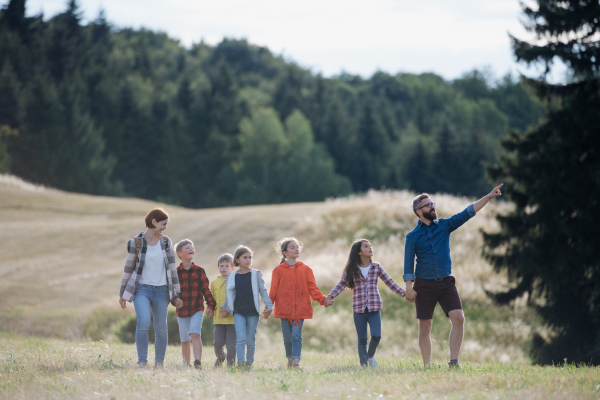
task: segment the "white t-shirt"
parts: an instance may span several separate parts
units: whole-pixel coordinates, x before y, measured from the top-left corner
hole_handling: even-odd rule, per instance
[[[371,263],[368,267],[364,268],[359,266],[359,268],[361,272],[365,279],[369,278],[368,277],[369,272],[372,266],[372,264]]]
[[[140,284],[143,284],[155,286],[160,286],[167,285],[165,263],[162,250],[159,242],[154,246],[147,246],[147,249],[145,257],[145,263],[140,281]]]

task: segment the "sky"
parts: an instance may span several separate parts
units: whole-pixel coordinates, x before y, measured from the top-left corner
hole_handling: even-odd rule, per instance
[[[393,74],[401,72],[416,73],[433,72],[449,80],[457,78],[474,69],[486,69],[497,78],[509,73],[537,76],[537,71],[516,63],[510,49],[509,33],[523,39],[533,38],[521,25],[521,11],[518,0],[423,0],[419,1],[397,0],[307,0],[293,2],[278,0],[161,0],[78,0],[85,22],[95,19],[102,8],[105,12],[107,20],[117,28],[133,27],[165,32],[185,46],[204,40],[208,44],[217,44],[224,38],[247,39],[250,43],[269,48],[272,52],[324,76],[330,77],[344,72],[368,77],[379,70]],[[28,0],[26,4],[28,16],[42,14],[48,18],[66,9],[67,0]],[[549,80],[554,82],[563,80],[565,68],[558,65]]]

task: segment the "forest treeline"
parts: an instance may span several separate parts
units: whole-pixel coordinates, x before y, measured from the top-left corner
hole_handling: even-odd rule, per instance
[[[75,0],[69,2],[66,11],[50,18],[26,16],[25,0],[10,0],[0,12],[0,172],[10,172],[32,182],[71,191],[95,194],[136,196],[191,207],[205,207],[318,200],[381,187],[479,196],[490,191],[484,170],[485,163],[496,163],[501,139],[510,130],[525,131],[545,116],[545,107],[520,81],[509,75],[497,81],[477,69],[451,82],[434,74],[376,73],[367,79],[344,73],[328,79],[244,40],[226,39],[214,47],[202,42],[187,48],[164,33],[113,27],[102,13],[92,22],[83,25],[81,12]]]

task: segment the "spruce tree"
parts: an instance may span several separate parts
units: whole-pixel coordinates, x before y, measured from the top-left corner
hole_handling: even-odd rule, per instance
[[[499,233],[485,235],[485,253],[498,271],[506,271],[513,285],[510,290],[493,295],[499,302],[506,303],[525,295],[529,303],[536,308],[550,332],[545,338],[536,333],[533,339],[532,357],[537,363],[590,362],[600,365],[600,251],[597,224],[600,219],[600,130],[600,82],[598,71],[600,64],[600,43],[597,39],[600,29],[600,3],[596,0],[560,1],[536,0],[537,10],[524,6],[528,30],[536,33],[539,45],[513,38],[514,52],[518,59],[527,63],[545,63],[548,71],[555,56],[569,66],[575,82],[564,85],[550,85],[542,81],[531,81],[542,98],[549,99],[550,112],[546,122],[526,134],[512,132],[502,145],[509,152],[489,173],[495,181],[505,181],[505,192],[515,204],[514,211],[498,217],[501,228]]]

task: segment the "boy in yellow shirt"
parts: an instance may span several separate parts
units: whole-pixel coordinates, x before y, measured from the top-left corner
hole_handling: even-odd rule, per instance
[[[227,358],[227,367],[235,366],[236,358],[236,335],[233,316],[229,314],[223,306],[221,313],[215,311],[214,318],[214,337],[213,346],[217,359],[215,363],[215,367],[220,367]],[[229,273],[233,271],[233,257],[230,253],[225,253],[218,258],[218,268],[221,275],[210,283],[210,289],[218,308],[226,301],[226,280]],[[222,350],[225,345],[227,353]]]

